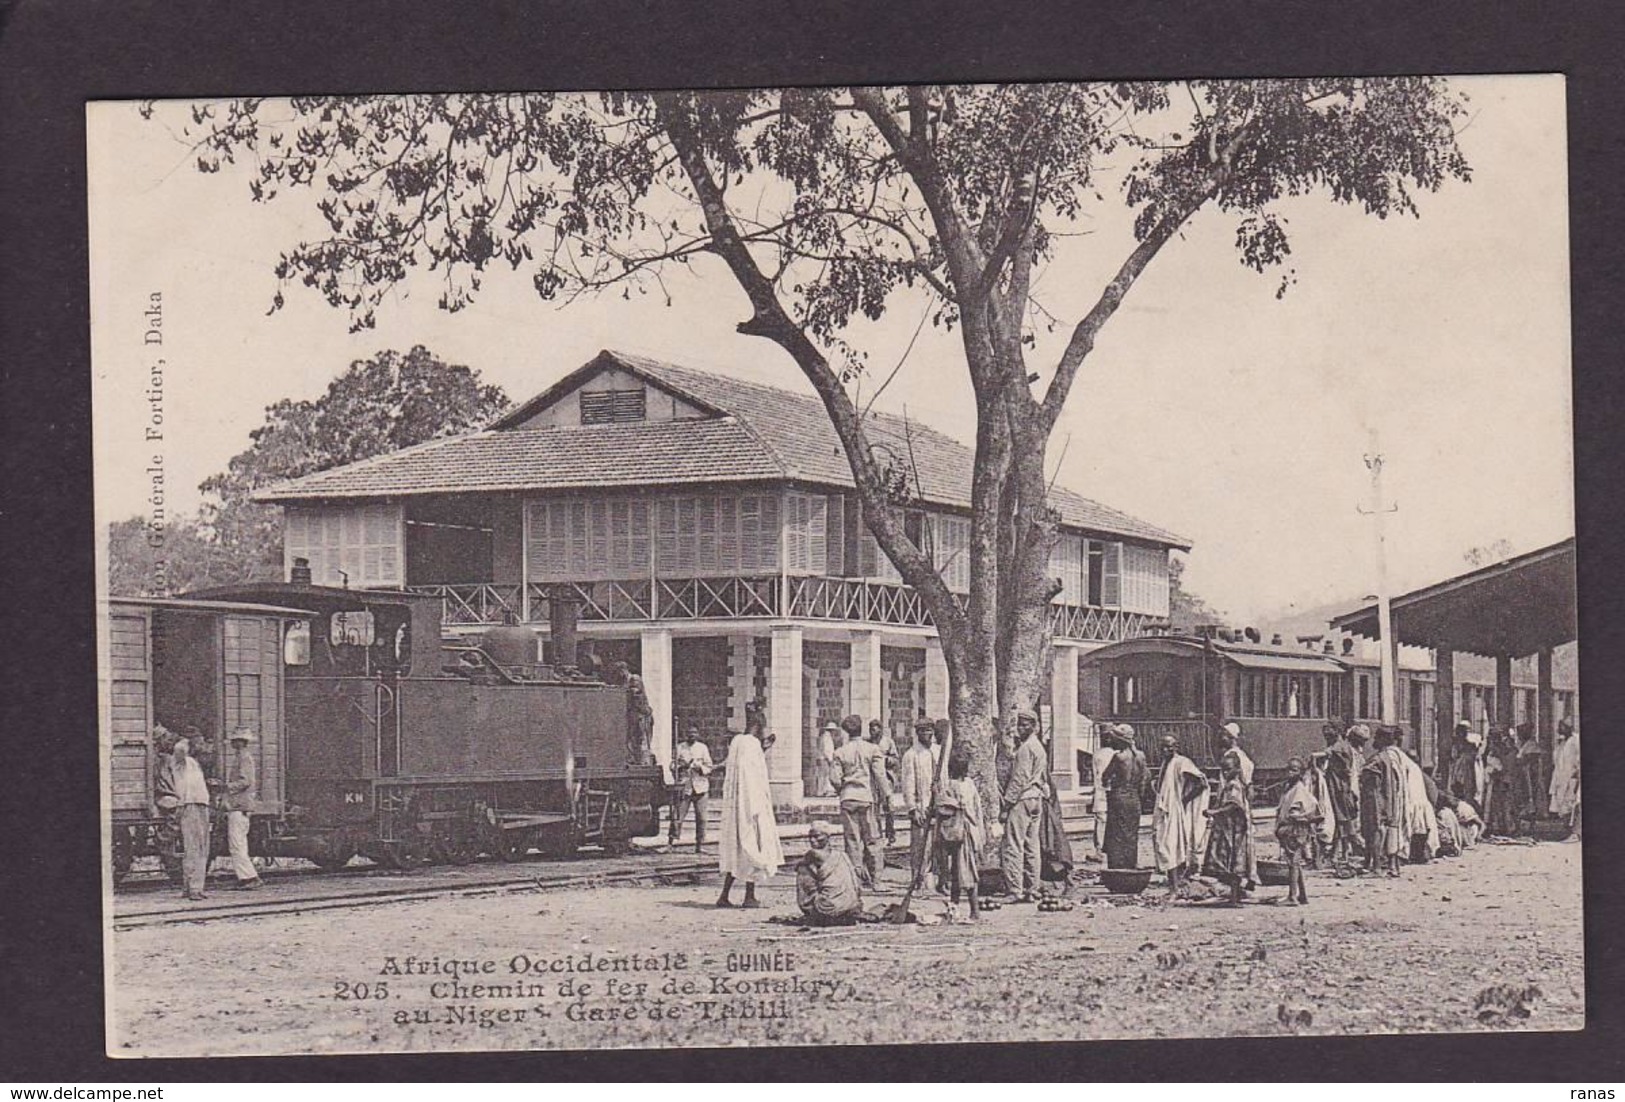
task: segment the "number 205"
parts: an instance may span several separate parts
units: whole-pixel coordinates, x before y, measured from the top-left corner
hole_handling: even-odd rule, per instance
[[[336,1001],[353,1001],[384,1000],[389,998],[388,986],[386,982],[368,983],[364,982],[335,981],[333,997]]]

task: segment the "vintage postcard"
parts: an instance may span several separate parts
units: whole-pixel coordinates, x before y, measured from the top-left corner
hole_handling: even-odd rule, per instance
[[[1564,79],[1527,75],[430,95],[88,104],[108,1053],[122,1057],[1001,1041],[1581,1029],[1585,1019]]]

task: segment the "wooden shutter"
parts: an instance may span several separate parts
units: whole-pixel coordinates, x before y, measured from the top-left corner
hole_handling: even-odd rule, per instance
[[[1119,608],[1122,603],[1122,560],[1123,544],[1116,542],[1106,542],[1103,546],[1104,553],[1103,566],[1102,605],[1107,608]]]
[[[659,498],[656,511],[657,519],[656,548],[657,572],[661,577],[677,577],[680,573],[680,555],[678,541],[678,506],[676,498]]]
[[[739,515],[739,500],[735,495],[727,494],[719,497],[717,522],[718,534],[718,570],[726,574],[737,574],[741,572],[742,566]]]
[[[827,499],[821,495],[801,495],[806,513],[806,542],[807,554],[804,569],[811,575],[824,575],[827,571]]]
[[[718,572],[718,505],[716,496],[708,495],[697,499],[697,551],[696,558],[698,571],[707,577]]]
[[[778,570],[780,565],[780,505],[778,495],[766,494],[761,496],[761,530],[759,538],[759,557],[761,568],[768,570]]]
[[[844,498],[838,495],[831,495],[826,498],[825,572],[832,577],[844,576],[846,572],[845,549],[846,543]]]

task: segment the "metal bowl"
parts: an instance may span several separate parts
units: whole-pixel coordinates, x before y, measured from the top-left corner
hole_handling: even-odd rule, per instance
[[[1101,882],[1108,892],[1115,894],[1137,895],[1143,892],[1148,886],[1154,873],[1153,869],[1102,869],[1099,874]]]

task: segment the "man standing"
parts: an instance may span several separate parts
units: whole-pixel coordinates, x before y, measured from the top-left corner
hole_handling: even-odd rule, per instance
[[[896,841],[895,824],[890,799],[891,793],[896,791],[899,780],[900,756],[895,740],[887,733],[879,720],[875,718],[868,723],[868,740],[878,748],[881,754],[886,781],[886,791],[884,796],[877,796],[875,807],[887,844],[892,846]]]
[[[830,846],[829,830],[823,823],[814,821],[808,831],[809,848],[796,866],[797,903],[805,922],[812,926],[841,926],[854,924],[862,919],[862,898],[857,874],[847,854]]]
[[[641,765],[650,763],[654,715],[643,679],[638,674],[632,674],[626,661],[616,661],[612,668],[614,674],[613,683],[629,687],[628,710],[628,760],[630,764]]]
[[[1396,747],[1393,733],[1387,728],[1379,728],[1373,742],[1376,752],[1363,768],[1361,776],[1361,822],[1366,848],[1366,868],[1373,873],[1380,871],[1391,877],[1398,877],[1400,862],[1408,847],[1407,809],[1407,772],[1403,753]]]
[[[1102,728],[1099,736],[1099,744],[1092,754],[1092,790],[1090,808],[1093,819],[1093,839],[1097,854],[1105,853],[1107,812],[1106,789],[1104,782],[1105,772],[1116,752],[1112,744],[1113,738],[1108,728]]]
[[[1002,818],[1006,825],[1003,850],[1003,865],[1009,893],[1021,902],[1032,902],[1040,892],[1042,815],[1049,788],[1049,764],[1036,713],[1023,708],[1017,716],[1017,734],[1019,741],[1013,756],[1011,771],[1001,796]]]
[[[1406,796],[1406,825],[1410,838],[1410,859],[1412,863],[1426,863],[1437,852],[1439,839],[1436,814],[1437,788],[1415,760],[1410,750],[1404,747],[1404,733],[1395,727],[1393,735],[1405,772]]]
[[[257,809],[257,772],[252,743],[255,735],[247,726],[238,726],[230,736],[231,754],[222,806],[226,813],[229,855],[239,890],[253,890],[264,886],[249,853],[248,838],[252,812]]]
[[[198,762],[191,757],[189,740],[183,737],[175,741],[169,757],[160,770],[156,788],[158,806],[176,813],[183,850],[182,867],[185,899],[203,900],[210,853],[210,794],[205,776]]]
[[[1357,737],[1363,742],[1363,735],[1358,732],[1343,733],[1336,724],[1327,723],[1322,729],[1326,747],[1323,771],[1329,806],[1321,809],[1323,815],[1332,821],[1331,858],[1335,866],[1348,862],[1359,818],[1358,767],[1359,754],[1350,739]]]
[[[1144,755],[1136,746],[1134,729],[1126,724],[1115,724],[1108,733],[1116,752],[1101,777],[1106,789],[1106,831],[1104,844],[1107,867],[1114,869],[1132,869],[1138,867],[1139,830],[1142,807],[1142,791],[1149,770]]]
[[[936,760],[931,748],[935,727],[931,720],[922,717],[915,725],[916,742],[902,757],[900,768],[900,788],[905,812],[909,818],[911,885],[916,891],[922,888],[927,865],[928,849],[932,834],[932,810]]]
[[[716,907],[732,907],[731,890],[736,879],[745,881],[744,908],[759,907],[755,892],[756,881],[773,876],[784,861],[774,814],[764,750],[774,741],[771,735],[761,736],[759,726],[752,722],[746,732],[732,737],[727,757],[719,845],[719,866],[724,879]]]
[[[1233,750],[1236,754],[1239,762],[1239,775],[1242,784],[1250,790],[1254,771],[1254,763],[1240,743],[1241,730],[1240,725],[1232,721],[1224,724],[1221,733],[1222,753]]]
[[[1549,788],[1550,812],[1566,820],[1571,831],[1565,841],[1579,841],[1581,832],[1581,804],[1579,744],[1573,723],[1565,718],[1557,724],[1558,742],[1554,751],[1552,776]]]
[[[1204,852],[1209,794],[1207,778],[1191,759],[1180,753],[1178,741],[1173,735],[1166,735],[1161,742],[1164,758],[1153,815],[1153,839],[1156,869],[1167,876],[1170,897],[1185,893],[1185,880],[1191,866],[1198,864]]]
[[[706,817],[709,789],[709,776],[714,769],[711,757],[696,725],[690,724],[676,752],[673,765],[677,781],[677,798],[672,808],[669,836],[669,845],[676,846],[681,828],[691,806],[694,812],[696,825],[695,853],[700,852],[705,840]]]
[[[816,752],[816,760],[814,765],[811,796],[817,798],[828,798],[835,794],[831,779],[834,755],[840,732],[839,726],[833,722],[825,722],[818,733]]]
[[[874,806],[886,796],[886,782],[883,759],[877,745],[864,739],[861,719],[854,714],[843,718],[841,726],[844,741],[835,751],[832,779],[839,799],[845,851],[855,867],[865,887],[877,888],[884,868],[884,849],[880,842]]]
[[[1469,801],[1481,813],[1484,808],[1484,768],[1481,752],[1482,740],[1467,721],[1460,721],[1456,724],[1450,766],[1446,780],[1448,789],[1455,797]]]

